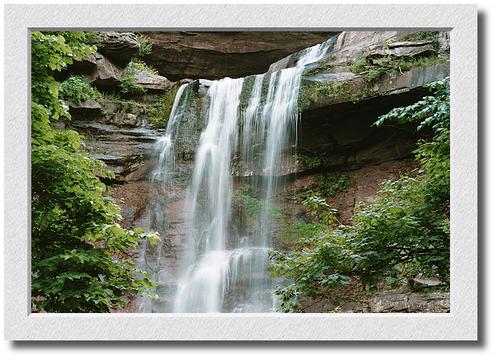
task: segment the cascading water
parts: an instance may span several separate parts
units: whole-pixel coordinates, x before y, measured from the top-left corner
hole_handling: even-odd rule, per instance
[[[295,66],[268,74],[256,75],[251,86],[250,96],[242,110],[241,95],[247,78],[212,81],[207,94],[210,102],[205,125],[195,152],[193,172],[185,203],[185,249],[181,258],[180,275],[171,310],[175,312],[265,312],[272,311],[274,307],[271,278],[267,272],[267,260],[271,245],[274,211],[274,199],[280,185],[278,174],[284,164],[284,153],[295,147],[297,139],[298,108],[297,104],[302,75],[306,64],[318,61],[326,55],[332,41],[328,41],[302,51]],[[188,106],[185,91],[188,85],[183,85],[177,93],[165,134],[160,142],[161,148],[158,167],[153,174],[153,179],[167,181],[174,168],[174,145],[180,135],[178,130]],[[251,225],[241,226],[233,216],[234,175],[235,157],[240,177],[248,180],[238,180],[247,184],[262,197]]]
[[[181,118],[186,111],[188,103],[187,98],[183,96],[187,84],[183,84],[179,88],[176,94],[175,98],[168,121],[165,133],[158,141],[158,148],[160,149],[159,162],[152,175],[152,180],[156,181],[160,180],[164,181],[167,177],[169,171],[174,168],[174,163],[175,159],[172,139],[176,136],[177,128],[180,123]]]

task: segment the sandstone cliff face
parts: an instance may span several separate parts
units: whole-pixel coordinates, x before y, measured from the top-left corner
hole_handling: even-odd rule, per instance
[[[156,68],[160,74],[171,80],[178,80],[186,77],[196,79],[200,78],[211,79],[217,79],[225,77],[235,78],[265,72],[271,63],[299,50],[322,42],[337,32],[273,32],[247,31],[245,32],[149,32],[143,33],[149,40],[152,45],[152,52],[145,60]]]
[[[412,126],[388,127],[377,128],[370,126],[378,117],[393,108],[415,102],[427,93],[425,85],[449,75],[448,53],[449,49],[448,33],[440,33],[437,37],[420,38],[419,33],[391,31],[384,32],[355,31],[336,34],[331,33],[221,32],[150,32],[146,34],[153,46],[147,61],[159,69],[167,77],[139,72],[136,81],[149,91],[157,93],[145,102],[157,103],[164,92],[175,85],[168,79],[192,77],[219,77],[266,71],[271,72],[294,65],[302,48],[334,36],[334,45],[322,61],[306,66],[300,92],[301,127],[299,138],[299,160],[293,167],[281,169],[280,175],[313,171],[322,168],[354,168],[409,156],[420,136]],[[143,126],[147,119],[146,112],[140,108],[131,110],[118,103],[107,101],[104,105],[93,102],[69,105],[77,121],[73,125],[88,136],[97,156],[108,163],[119,175],[119,179],[123,181],[151,156],[158,133]],[[94,83],[104,91],[109,91],[119,85],[124,65],[136,51],[136,35],[127,33],[111,33],[101,36],[103,40],[97,56],[74,65],[72,72],[87,74]],[[200,103],[205,102],[209,81],[195,81],[194,94]],[[200,134],[202,118],[188,136],[188,147],[181,156],[191,157],[192,145]],[[142,169],[138,172],[142,179],[146,171]]]

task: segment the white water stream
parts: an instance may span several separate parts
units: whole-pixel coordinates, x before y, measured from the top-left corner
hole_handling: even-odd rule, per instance
[[[326,55],[332,42],[328,41],[302,51],[296,65],[273,73],[256,75],[244,111],[240,111],[241,93],[247,78],[234,79],[226,78],[211,83],[208,90],[210,102],[206,120],[195,154],[193,171],[184,210],[186,229],[185,249],[181,258],[178,284],[171,309],[175,312],[273,312],[275,302],[272,281],[267,270],[267,256],[272,247],[271,240],[274,198],[281,184],[277,174],[283,162],[283,151],[297,144],[298,98],[304,65],[318,61]],[[187,85],[182,85],[177,93],[165,134],[160,141],[161,148],[158,167],[152,175],[155,180],[168,181],[168,175],[173,171],[175,164],[174,146],[182,118],[188,110],[186,91]],[[233,217],[233,201],[234,189],[233,160],[238,157],[240,174],[247,175],[252,188],[258,190],[261,205],[256,215],[251,231],[243,231]],[[253,176],[258,170],[261,177]]]

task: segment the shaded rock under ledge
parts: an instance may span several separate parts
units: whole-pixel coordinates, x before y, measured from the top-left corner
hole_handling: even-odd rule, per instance
[[[139,45],[137,37],[134,33],[128,32],[99,32],[97,36],[98,38],[98,48],[99,52],[106,56],[119,66],[124,67],[129,63],[131,59],[137,55],[139,51]]]
[[[90,81],[100,90],[111,90],[116,88],[120,84],[124,69],[117,66],[107,58],[100,54],[96,54],[96,65],[94,69],[89,76]]]
[[[94,100],[87,100],[79,103],[75,103],[71,101],[66,101],[66,103],[69,107],[69,110],[73,120],[86,119],[91,119],[99,117],[103,114],[103,109],[100,103]]]
[[[338,32],[301,32],[245,31],[203,32],[184,31],[180,32],[143,32],[152,45],[152,52],[144,60],[158,70],[160,74],[171,80],[178,80],[185,77],[194,78],[219,79],[227,76],[232,78],[265,72],[270,64],[296,51],[322,42]]]

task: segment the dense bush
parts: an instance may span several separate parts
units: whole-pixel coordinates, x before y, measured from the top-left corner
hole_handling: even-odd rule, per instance
[[[92,86],[86,77],[82,76],[71,76],[61,83],[60,94],[63,99],[71,101],[77,104],[89,100],[94,100],[98,99],[102,96],[99,91]]]
[[[386,275],[395,277],[400,274],[405,276],[426,275],[440,277],[445,284],[449,285],[449,247],[450,243],[449,224],[450,163],[449,120],[450,110],[449,91],[449,79],[429,85],[433,94],[410,106],[395,109],[380,118],[376,124],[380,126],[387,121],[419,123],[418,129],[430,128],[435,132],[432,141],[422,142],[414,154],[421,167],[412,173],[383,183],[371,202],[360,204],[353,217],[353,225],[322,229],[313,234],[312,239],[305,239],[308,245],[289,254],[275,252],[271,254],[273,275],[289,278],[289,282],[277,288],[276,293],[281,299],[280,311],[301,311],[301,299],[306,298],[324,298],[334,289],[347,283],[350,276],[357,276],[365,284],[374,285]]]
[[[119,208],[105,193],[106,188],[99,178],[108,178],[114,175],[104,170],[103,163],[92,158],[82,147],[82,138],[73,130],[58,130],[50,125],[61,117],[69,119],[70,115],[61,95],[61,86],[53,76],[54,71],[61,71],[75,59],[79,60],[95,52],[95,46],[87,44],[87,34],[79,32],[33,32],[31,37],[32,53],[32,257],[32,295],[36,309],[52,312],[108,312],[111,308],[124,306],[123,295],[142,293],[152,295],[151,290],[155,284],[150,281],[148,274],[136,270],[131,259],[124,254],[123,250],[136,247],[139,237],[154,242],[158,241],[158,234],[145,234],[139,229],[127,230],[120,227],[118,223],[120,219]]]

